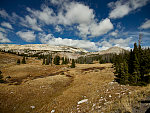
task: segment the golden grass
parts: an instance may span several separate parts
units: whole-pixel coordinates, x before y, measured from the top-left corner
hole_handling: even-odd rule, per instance
[[[124,86],[112,81],[114,80],[114,76],[113,71],[112,64],[76,64],[76,68],[70,68],[66,65],[54,66],[48,66],[42,65],[42,60],[38,60],[34,58],[27,58],[27,64],[16,65],[16,62],[8,62],[12,64],[10,65],[4,62],[1,65],[3,70],[2,70],[4,77],[11,76],[12,78],[23,79],[20,85],[9,85],[9,83],[5,84],[0,84],[0,111],[3,113],[24,113],[28,112],[35,113],[35,112],[42,113],[50,113],[53,109],[57,113],[71,113],[69,112],[75,113],[79,112],[86,113],[84,112],[95,113],[101,112],[108,113],[112,112],[119,110],[122,112],[128,111],[132,112],[132,108],[133,104],[139,106],[138,101],[147,96],[150,91],[150,86],[145,87],[129,86]],[[13,58],[18,59],[18,56],[6,54],[7,58]],[[84,99],[88,99],[88,101],[79,105],[78,103],[80,101]],[[57,72],[59,73],[52,76],[48,76],[52,74]],[[43,75],[43,78],[38,77],[39,75]],[[0,54],[0,57],[2,58],[5,56]],[[104,67],[104,69],[98,68],[100,67]]]

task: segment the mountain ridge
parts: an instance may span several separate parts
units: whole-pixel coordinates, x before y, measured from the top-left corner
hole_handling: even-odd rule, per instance
[[[45,51],[58,52],[62,52],[77,53],[86,53],[88,55],[93,54],[97,54],[101,55],[106,54],[112,54],[110,53],[118,54],[126,52],[127,50],[124,49],[120,47],[115,46],[113,47],[108,48],[110,49],[94,52],[89,52],[82,48],[73,47],[69,46],[57,46],[46,44],[28,44],[24,45],[10,44],[0,44],[0,49],[3,50],[7,51],[10,50],[24,50],[39,51]]]

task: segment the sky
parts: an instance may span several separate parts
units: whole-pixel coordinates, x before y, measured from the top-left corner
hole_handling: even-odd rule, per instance
[[[142,34],[142,41],[141,45],[144,47],[150,47],[150,0],[0,0],[0,44],[45,44],[56,45],[71,46],[85,49],[89,51],[98,51],[107,49],[111,47],[116,46],[121,47],[125,49],[129,49],[133,48],[133,44],[138,41],[139,34]]]

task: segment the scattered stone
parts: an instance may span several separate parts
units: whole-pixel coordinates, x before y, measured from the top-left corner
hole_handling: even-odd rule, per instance
[[[80,104],[88,101],[88,99],[86,99],[79,101],[78,104]]]
[[[55,111],[56,110],[51,110],[51,113],[54,113]]]
[[[29,106],[33,109],[36,107],[34,106]]]

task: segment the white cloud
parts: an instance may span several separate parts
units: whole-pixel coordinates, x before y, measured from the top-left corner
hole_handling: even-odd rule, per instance
[[[77,26],[73,28],[78,28],[76,29],[80,32],[78,34],[82,37],[87,37],[87,35],[93,37],[102,35],[106,33],[112,29],[113,29],[113,25],[110,20],[111,19],[105,18],[107,19],[101,20],[99,23],[98,21],[95,17],[95,15],[93,9],[90,9],[89,6],[87,6],[78,2],[73,2],[75,1],[70,2],[65,0],[59,0],[60,2],[52,0],[51,2],[56,5],[59,5],[58,3],[62,4],[59,6],[59,10],[58,10],[54,12],[53,9],[49,8],[48,6],[42,5],[41,10],[35,10],[28,8],[27,9],[32,15],[33,17],[37,19],[42,23],[46,24],[47,25],[63,25],[64,27],[69,26]],[[65,1],[63,2],[60,1]]]
[[[6,36],[6,35],[1,32],[0,33],[0,43],[10,43],[11,42]]]
[[[111,47],[116,46],[126,49],[130,50],[128,49],[130,49],[130,44],[133,44],[134,43],[132,39],[132,37],[128,37],[130,38],[122,39],[124,38],[115,39],[111,39],[107,41],[105,40],[101,42],[99,42],[100,47],[101,45],[101,50],[105,50]]]
[[[109,21],[111,20],[107,18],[103,20],[98,24],[92,24],[90,30],[92,36],[99,36],[105,34],[109,31],[113,29],[113,24]]]
[[[54,11],[53,9],[48,7],[48,5],[42,4],[41,6],[41,10],[32,9],[30,8],[26,8],[29,13],[29,14],[24,17],[24,18],[19,16],[15,13],[12,13],[12,15],[8,15],[6,16],[10,21],[14,23],[18,22],[19,24],[28,28],[30,28],[37,31],[42,31],[42,26],[47,25],[57,26],[54,28],[56,31],[61,33],[62,28],[61,30],[60,26],[65,27],[63,28],[72,28],[75,33],[76,34],[85,39],[88,37],[95,37],[100,36],[107,33],[108,32],[113,29],[113,25],[110,20],[109,18],[99,20],[95,18],[94,10],[92,9],[88,6],[78,2],[66,0],[48,0],[48,2],[50,2],[55,5],[55,6],[57,10]],[[3,12],[7,13],[4,9]],[[68,29],[66,29],[67,32]]]
[[[81,4],[76,2],[72,2],[72,3],[66,5],[65,10],[67,11],[65,15],[64,15],[66,22],[64,20],[64,24],[77,24],[75,23],[80,24],[90,24],[90,23],[95,20],[93,20],[95,15],[94,16],[93,10],[89,8],[90,7],[83,5],[85,4]],[[61,18],[60,21],[61,23]]]
[[[34,30],[38,31],[42,31],[42,29],[37,25],[37,21],[36,18],[31,18],[28,14],[26,17],[25,15],[25,20],[23,20],[21,24],[25,26],[33,29]]]
[[[6,33],[6,30],[5,29],[0,27],[0,31],[4,33]]]
[[[132,11],[136,10],[136,9],[144,6],[150,1],[148,0],[129,0],[125,1],[123,0],[119,0],[115,2],[112,2],[108,3],[108,5],[111,9],[112,7],[112,10],[109,14],[109,18],[113,18],[113,19],[117,18],[121,18],[125,16],[126,15],[127,15]]]
[[[40,41],[43,43],[49,44],[52,45],[58,45],[69,46],[81,48],[85,49],[89,51],[98,51],[99,49],[94,42],[91,42],[87,40],[75,40],[66,38],[64,39],[60,37],[56,38],[51,34],[46,34],[48,35],[44,34],[41,34],[40,32],[39,37]]]
[[[13,29],[11,24],[6,22],[2,22],[1,25],[1,26],[11,29]]]
[[[69,0],[50,0],[51,3],[55,5],[62,5],[63,2],[67,2]]]
[[[147,21],[143,23],[140,27],[142,29],[149,29],[150,27],[150,18],[149,20],[145,20]]]
[[[118,30],[116,30],[110,33],[108,34],[111,36],[117,37],[118,35]]]
[[[55,28],[56,32],[62,32],[64,30],[59,26],[57,25]]]
[[[9,17],[8,13],[4,10],[0,10],[0,16],[5,18]]]
[[[16,33],[19,37],[20,35],[20,39],[21,38],[27,42],[33,42],[34,41],[36,36],[33,31],[28,31],[24,32],[20,31]]]
[[[31,15],[26,15],[24,18],[19,16],[15,13],[13,11],[12,15],[10,15],[4,10],[0,10],[0,15],[5,18],[6,18],[11,22],[14,24],[16,24],[16,22],[25,27],[30,28],[37,31],[42,31],[41,27],[38,25],[37,19],[30,16]],[[12,27],[8,22],[7,25],[5,21],[5,27],[8,26],[6,27],[12,29]]]
[[[58,22],[55,14],[53,11],[53,9],[48,8],[50,7],[44,6],[42,7],[42,11],[38,10],[33,10],[29,8],[27,8],[27,12],[28,10],[34,17],[38,19],[43,23],[49,25],[50,24],[54,24]]]

